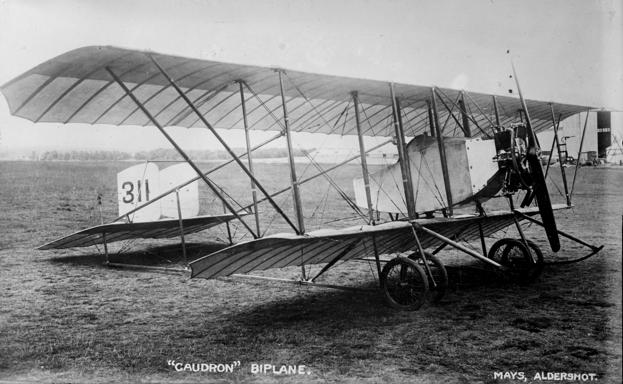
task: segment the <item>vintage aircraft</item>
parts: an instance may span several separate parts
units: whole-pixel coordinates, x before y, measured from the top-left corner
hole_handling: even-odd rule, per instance
[[[41,249],[79,247],[133,238],[161,238],[187,234],[237,220],[253,238],[190,261],[191,277],[215,278],[290,266],[302,266],[302,276],[296,283],[311,284],[339,261],[363,258],[374,259],[382,292],[391,306],[402,309],[417,309],[428,299],[439,300],[447,285],[447,272],[436,254],[449,245],[523,282],[533,279],[541,270],[544,256],[535,244],[525,237],[519,222],[525,220],[543,227],[553,252],[560,250],[560,235],[591,248],[591,255],[601,250],[556,228],[555,211],[571,207],[571,194],[562,168],[566,204],[551,205],[536,133],[554,126],[556,143],[558,122],[591,107],[525,100],[517,83],[520,98],[397,83],[350,78],[195,59],[113,47],[85,47],[70,51],[39,65],[1,87],[12,114],[36,122],[129,125],[151,125],[159,129],[197,175],[165,191],[121,215],[111,223],[90,228],[44,245]],[[307,231],[299,186],[322,176],[330,179],[329,172],[359,157],[363,177],[354,181],[355,199],[343,193],[350,206],[364,215],[365,225]],[[291,131],[358,136],[359,155],[303,179],[297,177],[291,138]],[[227,214],[187,217],[178,209],[178,218],[152,219],[145,222],[132,221],[132,214],[200,179],[226,206]],[[202,171],[165,130],[167,126],[208,128],[233,160],[210,170]],[[290,187],[270,193],[253,172],[253,150],[284,136],[289,153]],[[253,204],[237,209],[210,174],[233,161],[249,178]],[[381,145],[366,149],[364,136],[386,138],[397,146],[398,163],[374,174],[369,173],[365,155]],[[291,229],[291,233],[261,235],[258,206],[266,201]],[[237,155],[214,127],[246,131],[247,153]],[[520,237],[499,239],[487,252],[485,238],[514,224]],[[253,148],[249,143],[249,130],[276,130],[278,135]],[[508,210],[487,212],[482,204],[494,197],[508,199]],[[294,219],[274,200],[277,195],[291,191]],[[460,243],[481,239],[482,254]],[[323,265],[317,274],[308,277],[305,265]],[[458,214],[458,208],[472,206],[476,213]],[[388,261],[380,258],[385,255],[396,256]],[[526,194],[516,203],[520,190]],[[391,219],[381,221],[381,212]],[[246,222],[252,214],[256,223]]]

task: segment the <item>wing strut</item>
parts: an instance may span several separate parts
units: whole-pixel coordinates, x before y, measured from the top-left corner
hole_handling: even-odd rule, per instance
[[[554,138],[557,149],[558,156],[561,170],[562,179],[564,187],[566,200],[568,206],[571,206],[571,201],[568,188],[566,174],[562,161],[561,152],[558,133],[558,127],[560,123],[560,119],[558,120],[558,124],[556,124],[556,121],[554,109],[554,105],[550,103],[551,110],[552,120],[554,131]],[[554,151],[550,151],[550,157],[552,152]],[[549,161],[548,166],[549,168]]]
[[[502,265],[460,244],[436,232],[429,229],[414,221],[411,223],[414,227],[442,241],[442,242],[451,246],[470,255],[475,258],[482,261],[487,264],[491,265],[500,269],[505,269]]]
[[[148,56],[166,79],[203,123],[207,127],[235,161],[253,182],[257,185],[260,190],[268,199],[275,209],[295,231],[298,235],[300,233],[299,229],[292,223],[288,217],[278,205],[270,196],[263,186],[259,182],[233,151],[216,131],[213,127],[197,109],[193,103],[159,64],[152,55],[148,55]],[[245,226],[250,230],[250,229],[245,222]]]
[[[222,195],[212,181],[204,175],[198,167],[179,146],[150,113],[146,108],[127,87],[119,77],[112,71],[110,67],[106,67],[106,70],[124,91],[139,107],[152,122],[161,132],[165,137],[174,147],[177,151],[194,170],[219,199],[225,204],[227,208],[245,227],[252,235],[255,239],[259,237],[240,216],[230,204]]]
[[[367,161],[365,151],[365,147],[363,137],[361,131],[361,127],[359,109],[359,104],[358,95],[357,91],[352,91],[352,97],[354,106],[356,129],[357,129],[362,171],[364,182],[368,212],[369,220],[369,224],[372,225],[374,220],[370,187],[369,174],[367,165]]]
[[[466,109],[465,98],[465,92],[461,91],[460,94],[460,98],[458,102],[458,104],[462,119],[462,125],[460,126],[462,129],[465,137],[471,137],[471,132],[469,124],[469,116]]]
[[[435,120],[436,133],[440,156],[441,158],[442,170],[444,182],[444,186],[446,191],[447,206],[447,213],[450,218],[453,214],[452,204],[453,206],[451,188],[447,164],[447,159],[445,151],[445,147],[442,133],[439,124],[439,119],[436,102],[436,91],[434,87],[431,90],[431,96],[434,120]]]
[[[394,84],[390,83],[389,85],[392,104],[393,119],[398,150],[400,166],[401,171],[408,216],[411,218],[416,218],[415,206],[415,202],[413,190],[413,184],[411,179],[410,164],[407,153],[405,139],[400,110],[400,105],[398,100],[395,95]]]
[[[495,117],[496,122],[495,127],[496,125],[496,131],[499,131],[501,128],[501,124],[500,117],[497,100],[495,95],[493,95],[492,98],[493,106]]]
[[[248,154],[248,163],[249,171],[254,175],[253,168],[253,164],[250,143],[249,129],[247,117],[246,103],[245,100],[244,90],[242,82],[238,82],[239,86],[239,91],[241,99],[241,107],[242,111],[245,136],[246,149]],[[258,234],[261,233],[260,229],[259,214],[258,210],[257,197],[256,184],[251,179],[251,183],[254,217],[255,215],[256,229]]]
[[[435,127],[433,113],[430,100],[426,101],[427,106],[427,110],[428,118],[430,133],[431,137],[435,137]]]
[[[586,115],[584,125],[577,157],[576,160],[576,167],[575,167],[573,180],[569,198],[571,199],[571,198],[573,194],[575,183],[576,181],[577,171],[579,167],[579,161],[581,153],[583,146],[585,136],[587,125],[589,115],[589,111],[587,108]]]
[[[355,116],[355,120],[358,137],[360,153],[362,171],[364,182],[368,212],[369,221],[369,225],[374,225],[374,214],[372,206],[372,202],[370,188],[369,173],[367,163],[365,146],[362,133],[359,110],[358,92],[353,90],[352,94]],[[378,250],[375,240],[373,236],[373,248],[377,270],[378,276],[381,276],[381,268]]]
[[[284,124],[290,171],[291,183],[293,194],[294,206],[298,223],[298,234],[304,233],[305,229],[302,208],[294,159],[291,137],[291,132],[287,107],[284,90],[283,77],[282,79],[283,70],[278,70],[279,83],[282,106]],[[303,278],[305,278],[305,270],[303,264]]]

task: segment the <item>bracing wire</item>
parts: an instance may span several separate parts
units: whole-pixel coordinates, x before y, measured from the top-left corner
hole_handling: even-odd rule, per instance
[[[429,183],[425,180],[424,181],[426,185],[432,193],[435,198],[441,206],[446,207],[446,205],[443,201],[443,195],[439,189],[438,185],[435,183],[433,183],[434,188],[435,190],[434,191],[431,187]],[[434,180],[434,175],[427,161],[425,156],[422,156],[421,159],[425,164],[427,170],[432,180]],[[436,190],[438,194],[436,196],[435,191]]]
[[[381,192],[386,196],[389,198],[389,195],[385,189],[382,184],[375,180],[371,177],[371,180],[374,180],[379,189],[379,192]],[[389,199],[396,209],[398,213],[403,214],[401,215],[406,216],[405,212],[396,204],[396,202],[391,199]],[[375,201],[375,205],[378,206],[378,203],[381,196],[381,193],[377,193],[377,196]],[[385,172],[386,171],[387,171],[390,164],[388,164],[387,159],[384,159]],[[398,189],[398,186],[392,174],[392,179],[394,180],[394,184]],[[403,197],[403,201],[404,203],[404,199]]]
[[[349,206],[352,209],[361,217],[367,222],[367,218],[363,211],[359,208],[356,204],[332,178],[324,170],[309,154],[305,153],[310,162],[327,180],[333,188],[337,191],[340,196]]]

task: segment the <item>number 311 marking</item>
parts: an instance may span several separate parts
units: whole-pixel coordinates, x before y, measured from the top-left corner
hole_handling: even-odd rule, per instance
[[[125,192],[125,195],[122,200],[125,203],[133,203],[135,199],[135,192],[137,198],[137,202],[142,202],[143,196],[144,191],[144,201],[149,201],[149,184],[147,178],[144,182],[145,186],[144,190],[141,187],[141,180],[137,180],[136,184],[136,193],[135,191],[135,185],[133,182],[127,181],[122,184],[122,188]]]

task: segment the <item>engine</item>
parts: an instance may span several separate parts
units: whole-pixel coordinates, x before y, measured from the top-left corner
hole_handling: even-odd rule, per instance
[[[502,191],[505,194],[512,194],[520,190],[531,190],[531,186],[533,182],[527,157],[528,153],[528,131],[525,124],[519,123],[510,125],[510,126],[495,134],[494,139],[495,141],[496,155],[494,159],[498,164],[499,168],[505,173]]]

